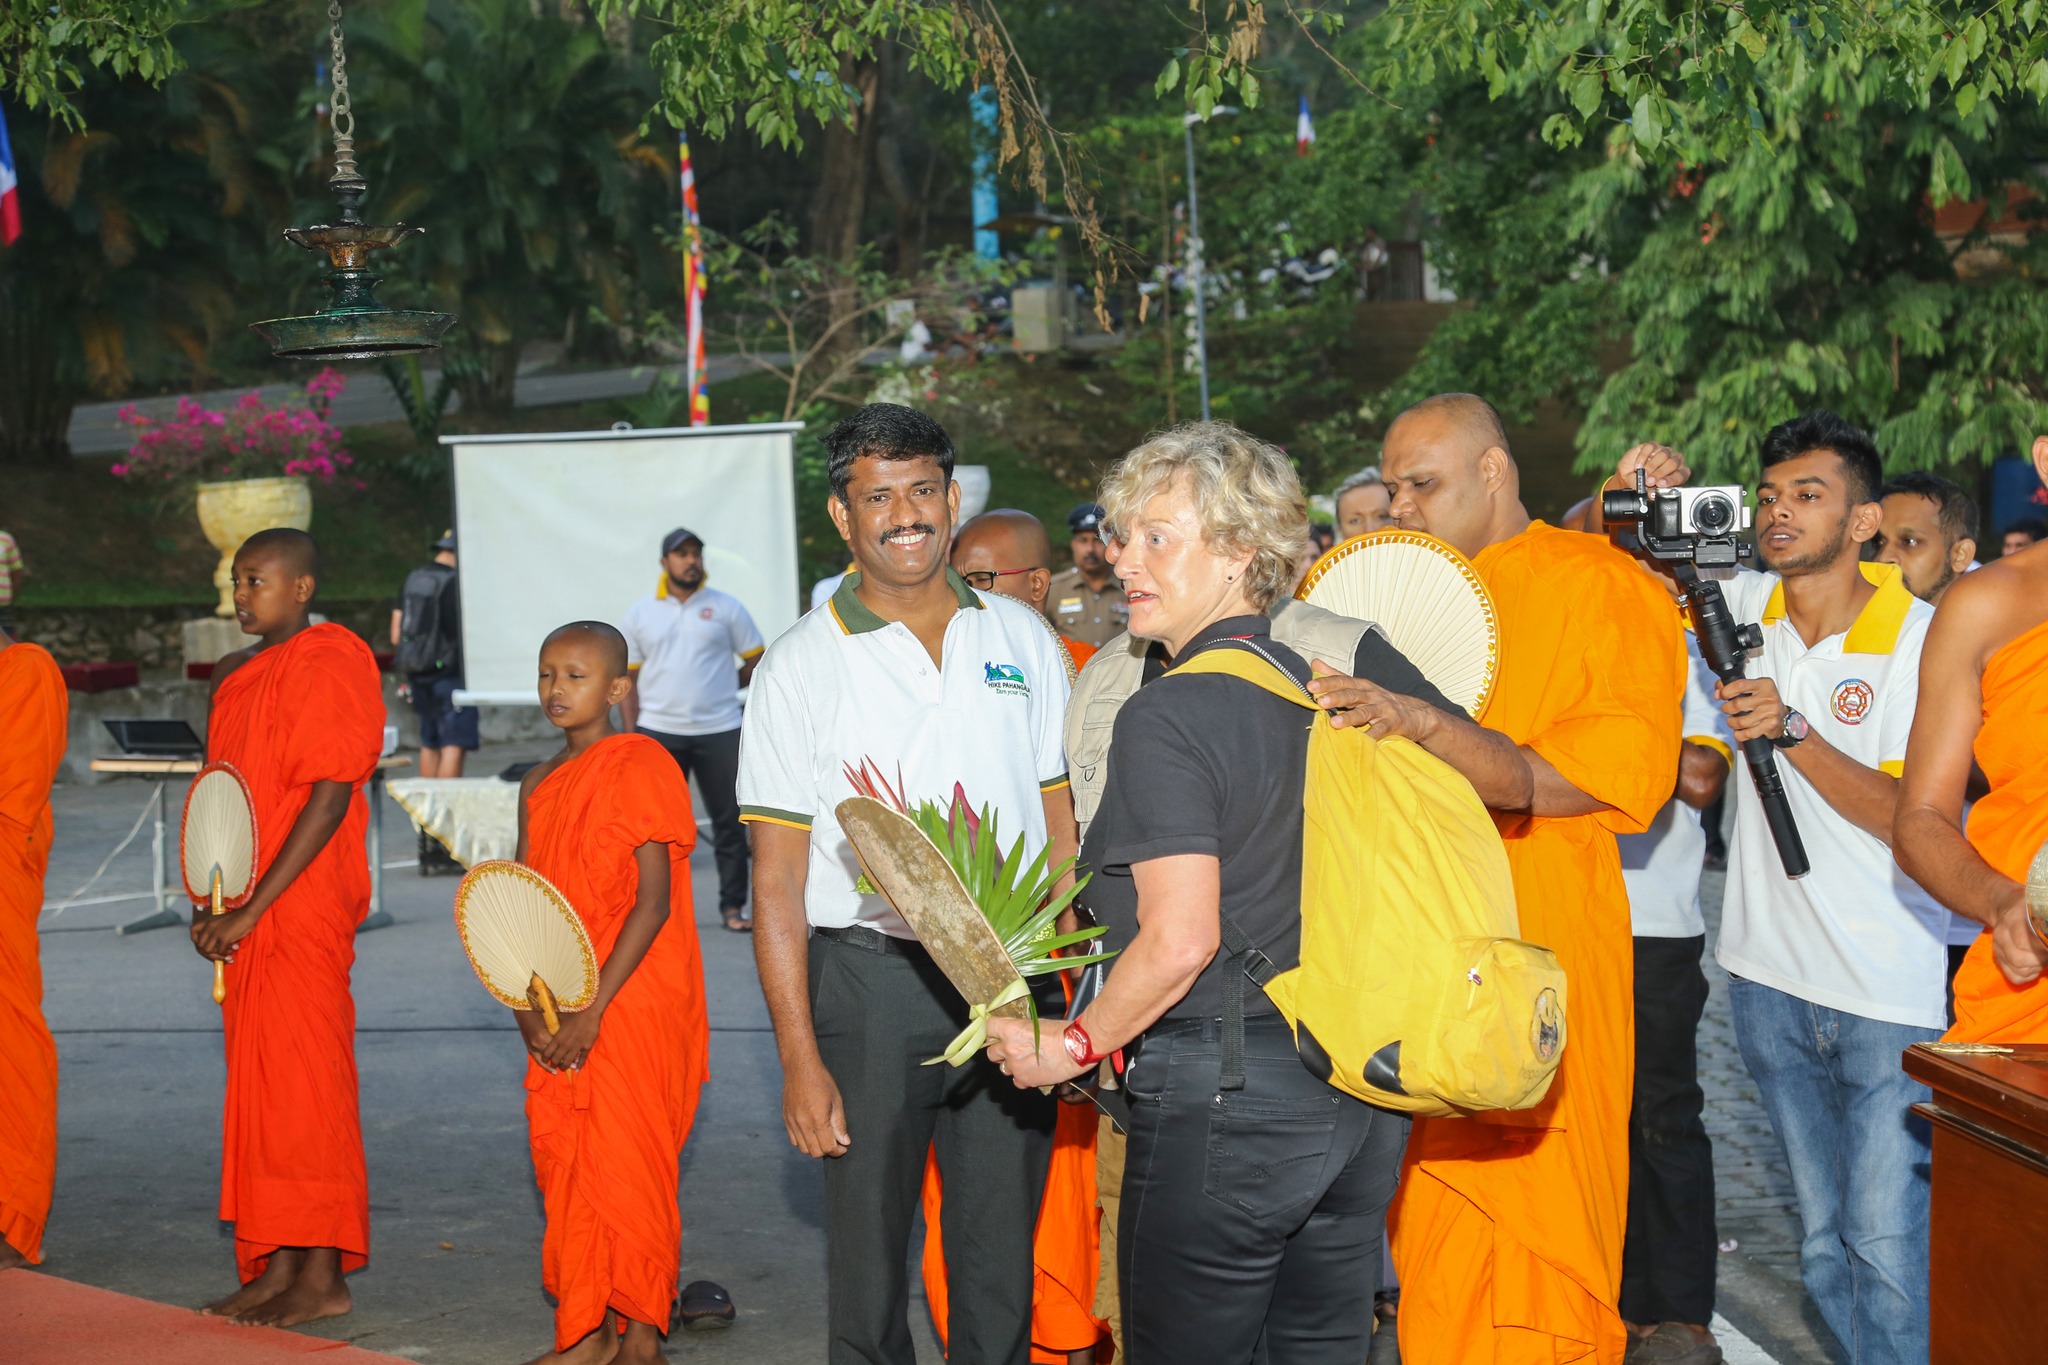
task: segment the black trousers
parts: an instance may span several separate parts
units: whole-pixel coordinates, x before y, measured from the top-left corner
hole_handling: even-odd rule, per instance
[[[840,1089],[851,1142],[845,1155],[825,1160],[829,1365],[913,1365],[906,1258],[929,1150],[935,1152],[944,1186],[942,1226],[950,1299],[948,1361],[953,1365],[1028,1365],[1035,1227],[1052,1149],[1056,1100],[1034,1090],[1020,1091],[983,1056],[959,1068],[927,1065],[966,1023],[967,1006],[921,948],[861,931],[855,943],[814,934],[810,941],[809,977],[814,1026],[824,1063]]]
[[[1306,1071],[1285,1024],[1271,1016],[1246,1023],[1245,1088],[1221,1092],[1221,1020],[1159,1026],[1148,1033],[1126,1078],[1131,1114],[1117,1243],[1126,1351],[1134,1365],[1359,1365],[1368,1353],[1386,1207],[1395,1189],[1410,1123],[1340,1093]]]
[[[1702,1120],[1704,1096],[1697,1077],[1696,1036],[1709,990],[1700,966],[1705,938],[1634,938],[1635,1070],[1629,1137],[1630,1173],[1627,1224],[1619,1305],[1622,1318],[1633,1323],[1709,1323],[1714,1307],[1717,1246],[1712,1146]]]
[[[687,779],[695,776],[711,823],[719,882],[719,906],[722,913],[740,909],[747,903],[749,888],[749,846],[739,815],[736,786],[741,732],[737,730],[698,736],[682,736],[644,729],[639,731],[658,742],[674,757]]]

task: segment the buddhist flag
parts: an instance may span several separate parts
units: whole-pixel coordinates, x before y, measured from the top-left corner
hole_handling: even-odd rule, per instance
[[[1307,157],[1316,138],[1307,98],[1304,94],[1299,97],[1297,121],[1297,156]]]
[[[696,186],[686,133],[679,132],[679,162],[684,234],[683,249],[683,289],[687,323],[686,346],[686,385],[689,396],[690,426],[708,425],[709,413],[703,307],[705,295],[704,256]]]
[[[4,110],[0,110],[0,245],[12,245],[20,236],[22,231],[17,168],[7,131]]]

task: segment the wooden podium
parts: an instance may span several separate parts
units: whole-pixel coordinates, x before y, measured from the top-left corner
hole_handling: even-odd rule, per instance
[[[1933,1127],[1930,1287],[1931,1365],[1990,1365],[2048,1360],[2048,1314],[2044,1314],[2042,1269],[2048,1266],[2048,1045],[2015,1046],[2003,1053],[1958,1053],[1936,1045],[1916,1045],[1904,1052],[1904,1070],[1933,1089],[1932,1101],[1914,1107]]]

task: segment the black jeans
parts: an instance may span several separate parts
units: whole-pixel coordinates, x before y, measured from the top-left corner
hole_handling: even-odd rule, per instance
[[[719,907],[722,913],[738,910],[747,904],[749,885],[749,846],[739,815],[736,787],[741,732],[737,730],[698,736],[674,735],[642,728],[640,732],[660,743],[676,760],[686,779],[695,776],[711,823],[719,882]]]
[[[1052,1148],[1057,1101],[1034,1090],[1020,1091],[982,1055],[959,1068],[921,1065],[941,1052],[967,1020],[967,1005],[921,948],[862,932],[855,943],[813,935],[809,947],[809,980],[814,1026],[823,1062],[839,1088],[851,1142],[844,1156],[824,1160],[827,1247],[828,1365],[912,1365],[914,1354],[908,1323],[907,1251],[929,1151],[935,1151],[944,1187],[942,1230],[949,1284],[948,1360],[954,1365],[1028,1365],[1034,1271],[1032,1242]],[[1057,1047],[1057,1025],[1047,1020],[1047,1040]]]
[[[1697,1078],[1696,1035],[1709,990],[1700,966],[1705,938],[1634,938],[1635,1070],[1629,1135],[1630,1173],[1627,1225],[1619,1306],[1623,1319],[1640,1325],[1671,1321],[1706,1325],[1713,1315],[1717,1253],[1712,1145],[1702,1122],[1704,1095]]]
[[[1409,1127],[1406,1118],[1347,1097],[1307,1072],[1284,1023],[1270,1016],[1246,1022],[1245,1088],[1221,1093],[1221,1020],[1159,1025],[1147,1034],[1126,1079],[1131,1113],[1117,1245],[1127,1352],[1136,1365],[1359,1365],[1369,1350],[1385,1212],[1396,1186]]]

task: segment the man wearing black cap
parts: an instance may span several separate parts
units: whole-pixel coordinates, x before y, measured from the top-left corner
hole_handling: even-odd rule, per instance
[[[1106,512],[1098,503],[1079,504],[1067,515],[1074,568],[1051,579],[1047,613],[1062,634],[1098,647],[1122,633],[1127,626],[1128,612],[1123,586],[1111,570],[1100,528]]]
[[[748,685],[765,645],[760,632],[740,600],[706,585],[705,545],[695,533],[679,527],[664,538],[660,551],[664,575],[654,594],[633,604],[619,625],[628,645],[629,670],[633,685],[621,707],[626,725],[660,742],[676,760],[686,777],[695,776],[712,828],[719,878],[719,908],[727,930],[748,931],[749,850],[739,818],[737,779],[742,712],[737,689]]]
[[[455,537],[451,529],[435,541],[433,561],[411,572],[404,583],[400,606],[392,612],[390,639],[395,651],[393,670],[405,679],[405,689],[418,721],[420,736],[419,775],[426,778],[460,778],[466,753],[479,747],[479,714],[475,707],[456,707],[453,694],[464,685],[460,621],[460,599]],[[460,871],[460,867],[424,828],[419,833],[418,869],[421,876]]]

